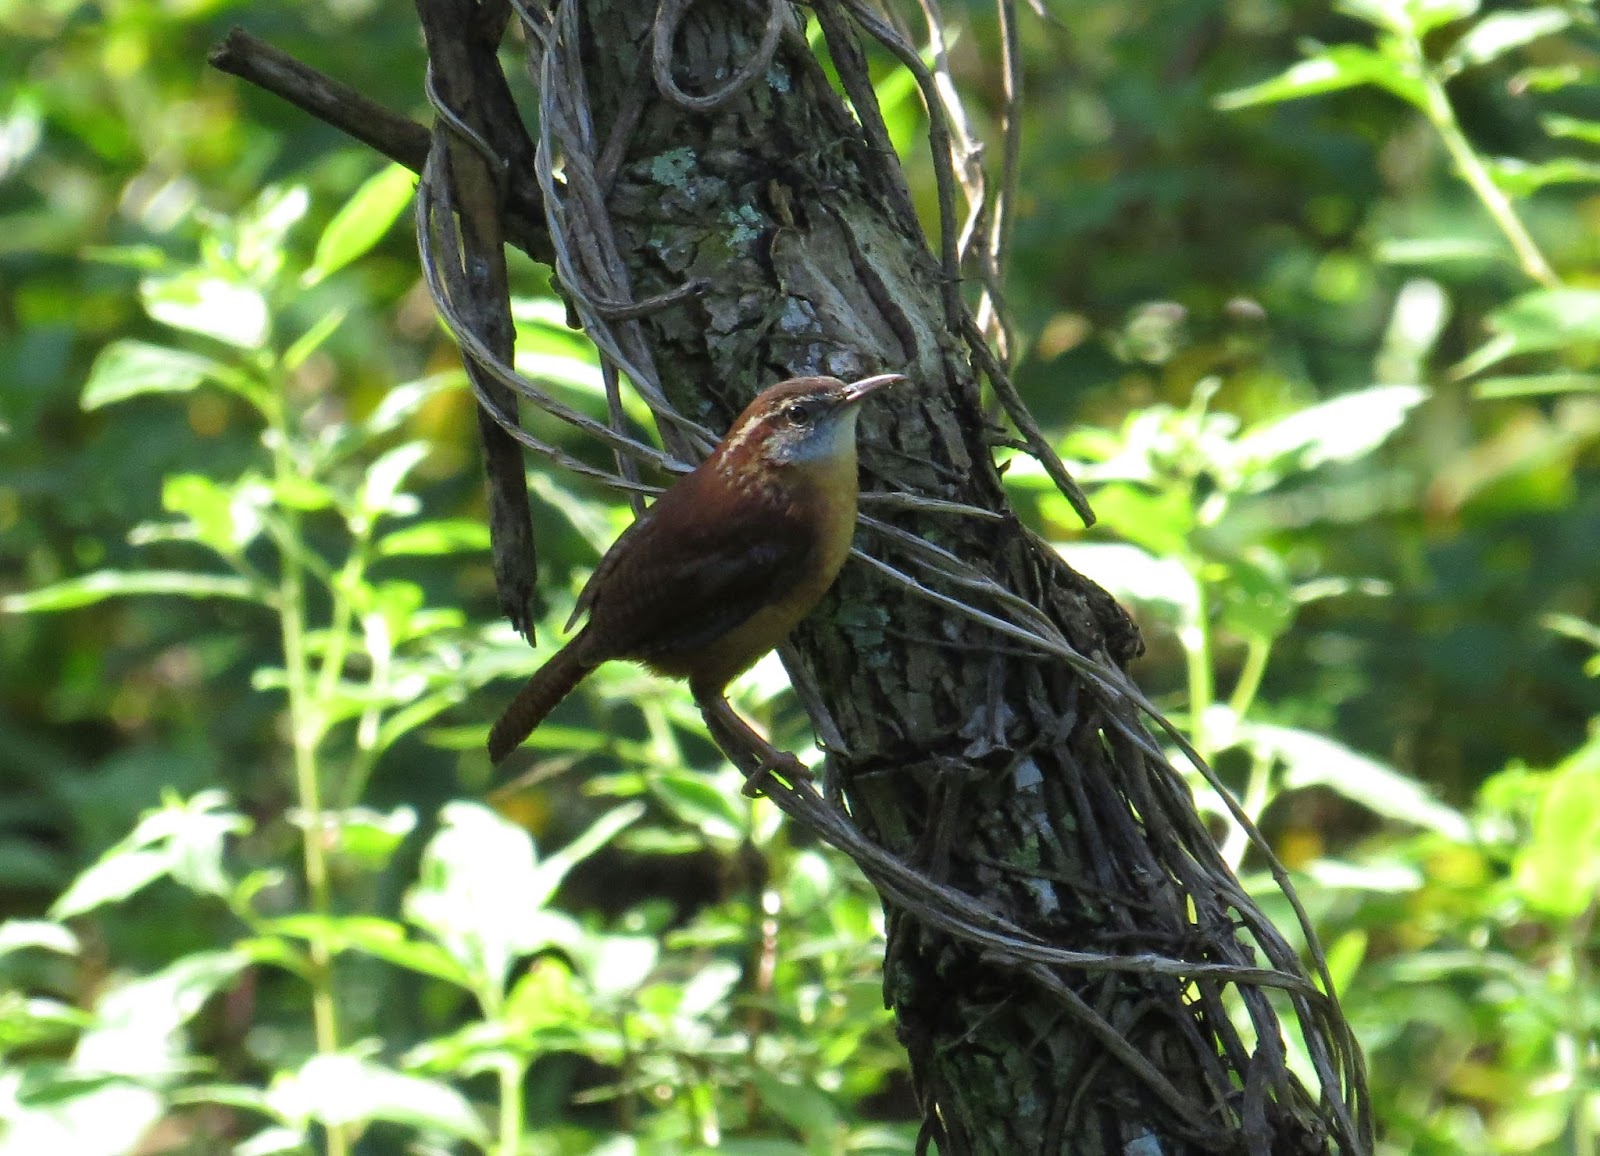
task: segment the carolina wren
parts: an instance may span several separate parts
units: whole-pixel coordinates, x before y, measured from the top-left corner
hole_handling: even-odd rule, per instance
[[[512,752],[592,669],[611,659],[637,660],[659,674],[686,679],[713,735],[747,775],[747,793],[768,769],[803,774],[799,761],[770,747],[733,710],[724,697],[726,684],[783,641],[832,584],[850,549],[857,513],[856,422],[861,401],[904,376],[885,373],[849,384],[832,377],[795,378],[770,387],[750,403],[706,461],[667,490],[608,550],[582,591],[568,628],[587,611],[588,620],[581,630],[531,677],[489,733],[488,750],[496,764]]]

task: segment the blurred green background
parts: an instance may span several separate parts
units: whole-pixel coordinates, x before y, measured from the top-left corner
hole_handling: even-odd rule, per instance
[[[540,730],[517,783],[491,794],[483,726],[557,640],[577,587],[628,515],[605,491],[533,464],[546,619],[533,652],[496,621],[470,398],[418,275],[403,175],[296,111],[206,67],[205,52],[233,22],[419,120],[424,59],[411,7],[386,1],[0,0],[0,792],[0,1153],[243,1152],[913,1152],[916,1109],[878,990],[882,914],[855,871],[781,825],[717,760],[683,691],[626,668],[602,673]],[[1009,291],[1021,392],[1084,480],[1104,523],[1089,535],[1025,460],[1008,471],[1016,502],[1052,542],[1135,609],[1150,649],[1135,671],[1232,782],[1297,877],[1368,1055],[1385,1153],[1594,1153],[1600,1146],[1595,917],[1600,858],[1600,138],[1600,40],[1592,0],[1542,6],[1445,0],[1051,2],[1021,19],[1026,103]],[[598,415],[604,409],[591,348],[565,325],[543,269],[514,263],[519,366]],[[992,137],[1002,103],[994,13],[951,4],[952,68],[976,126]],[[890,125],[931,223],[933,184],[913,89],[886,57],[875,61]],[[770,660],[740,684],[740,707],[797,750],[810,734]],[[1196,788],[1224,846],[1271,911],[1277,900],[1213,798]],[[596,448],[547,425],[538,432],[601,464]]]

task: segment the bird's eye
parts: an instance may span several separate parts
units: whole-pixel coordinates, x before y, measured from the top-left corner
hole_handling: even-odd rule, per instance
[[[788,421],[797,426],[802,426],[808,424],[814,416],[814,406],[803,402],[794,402],[783,409],[783,415]]]

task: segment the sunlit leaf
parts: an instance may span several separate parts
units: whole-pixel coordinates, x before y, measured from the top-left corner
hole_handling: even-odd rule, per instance
[[[1569,372],[1500,376],[1482,378],[1473,383],[1472,392],[1476,398],[1499,398],[1540,396],[1565,393],[1600,393],[1600,374]]]
[[[0,923],[0,957],[22,949],[35,948],[68,955],[76,955],[79,950],[78,940],[71,930],[58,923],[42,920],[9,919]]]
[[[1422,83],[1412,70],[1400,60],[1361,45],[1343,44],[1324,49],[1316,55],[1295,64],[1274,78],[1225,93],[1215,99],[1217,107],[1227,111],[1258,105],[1278,103],[1368,84],[1377,85],[1413,104],[1420,104],[1425,97]]]
[[[738,983],[742,975],[742,968],[728,961],[712,961],[696,972],[682,988],[682,996],[677,1010],[679,1015],[692,1018],[706,1016],[725,1002]]]
[[[1600,184],[1600,163],[1572,157],[1560,157],[1546,162],[1532,163],[1513,158],[1498,158],[1487,165],[1496,184],[1511,196],[1518,198],[1526,197],[1548,186],[1564,184]]]
[[[1513,879],[1518,893],[1535,909],[1558,918],[1573,919],[1594,903],[1600,884],[1600,741],[1591,740],[1550,773],[1548,784],[1535,812],[1530,838],[1518,851],[1513,870]]]
[[[1423,36],[1437,28],[1474,15],[1480,9],[1480,0],[1404,0],[1403,6],[1410,20],[1411,27],[1418,36]]]
[[[1072,568],[1095,582],[1120,600],[1154,608],[1161,617],[1175,626],[1190,624],[1196,620],[1200,598],[1194,577],[1181,561],[1173,558],[1159,558],[1137,546],[1124,543],[1077,542],[1056,545],[1056,549]]]
[[[1384,263],[1400,265],[1410,264],[1425,265],[1491,261],[1501,259],[1502,247],[1492,240],[1458,236],[1392,239],[1379,242],[1375,251],[1376,258]]]
[[[108,903],[120,902],[169,873],[171,859],[164,851],[138,849],[117,852],[109,855],[84,870],[52,904],[50,911],[53,918],[68,919],[85,913]]]
[[[80,398],[82,409],[91,410],[143,394],[189,392],[206,380],[216,378],[227,372],[218,363],[199,354],[134,340],[117,340],[104,347],[96,357]]]
[[[635,991],[651,974],[659,958],[661,944],[652,936],[606,935],[583,938],[569,948],[569,954],[580,963],[580,972],[598,997],[609,1000],[618,999]]]
[[[397,504],[397,498],[407,476],[431,451],[427,442],[415,441],[397,447],[383,454],[368,468],[359,499],[359,509],[367,518],[376,518],[392,512],[402,512],[402,507]]]
[[[559,850],[546,856],[535,868],[535,887],[524,899],[534,905],[543,905],[549,901],[572,868],[607,844],[620,832],[643,816],[647,808],[641,803],[628,803],[607,812]]]
[[[1327,464],[1352,461],[1373,452],[1403,423],[1410,411],[1427,398],[1427,391],[1415,385],[1383,385],[1355,391],[1247,430],[1238,441],[1246,472],[1262,472],[1275,480],[1289,474],[1313,470]]]
[[[518,1032],[534,1033],[554,1029],[559,1029],[587,1018],[590,1010],[568,967],[558,958],[542,957],[514,985],[506,1002],[504,1017]]]
[[[1092,495],[1092,501],[1101,525],[1159,557],[1182,556],[1188,552],[1187,541],[1195,526],[1195,511],[1187,496],[1176,488],[1156,491],[1137,485],[1116,483],[1096,488]]]
[[[1572,18],[1567,12],[1557,8],[1547,7],[1493,12],[1477,22],[1458,40],[1444,60],[1443,65],[1448,73],[1493,61],[1509,52],[1569,26]]]
[[[395,965],[465,987],[471,987],[472,978],[459,963],[434,942],[410,938],[404,926],[391,920],[370,916],[321,916],[304,913],[277,918],[266,925],[273,933],[323,943],[333,952],[354,950],[385,960]]]
[[[1464,377],[1475,374],[1511,356],[1562,349],[1573,344],[1600,340],[1600,289],[1561,288],[1535,290],[1519,297],[1489,316],[1488,324],[1492,337],[1452,370],[1453,376]]]
[[[548,944],[552,925],[527,897],[538,889],[534,846],[527,833],[480,804],[454,801],[441,809],[441,827],[425,849],[418,880],[406,897],[405,908],[408,918],[434,938],[466,972],[475,986],[502,988],[513,961]]]
[[[450,519],[430,521],[404,527],[383,536],[378,542],[377,551],[380,556],[415,555],[436,555],[483,550],[490,546],[489,528],[482,522],[466,519]]]
[[[816,1140],[832,1137],[841,1124],[840,1111],[831,1098],[815,1087],[807,1084],[784,1080],[765,1072],[753,1070],[750,1077],[763,1103],[775,1114],[793,1126],[805,1137]]]
[[[439,1081],[403,1074],[369,1060],[345,1054],[312,1056],[297,1072],[278,1074],[266,1095],[270,1105],[282,1118],[303,1123],[313,1121],[333,1126],[379,1120],[442,1133],[478,1144],[487,1143],[487,1130],[460,1092]]]
[[[185,515],[193,538],[225,556],[233,557],[258,536],[264,526],[264,511],[272,492],[260,478],[249,475],[230,485],[224,485],[200,474],[172,474],[163,481],[162,506],[170,512]]]
[[[417,824],[417,813],[410,806],[400,806],[386,813],[366,807],[354,807],[340,814],[333,826],[336,836],[335,850],[369,870],[382,870]]]
[[[342,324],[348,312],[342,308],[331,311],[322,317],[290,345],[281,358],[281,364],[284,369],[291,372],[299,368]]]
[[[380,241],[411,200],[416,181],[415,175],[401,165],[392,164],[365,181],[335,215],[319,237],[312,264],[302,278],[303,285],[314,285],[363,255]]]
[[[707,775],[689,771],[665,770],[652,778],[652,790],[679,820],[695,827],[708,838],[724,842],[740,842],[748,835],[750,821],[748,801],[743,799],[731,779],[724,778],[720,784]]]
[[[1467,840],[1472,832],[1463,814],[1431,797],[1420,783],[1381,763],[1324,736],[1294,728],[1242,721],[1239,733],[1244,742],[1260,756],[1282,762],[1284,788],[1293,790],[1315,785],[1326,787],[1382,816],[1420,826],[1457,840]]]
[[[1550,135],[1582,141],[1587,144],[1600,146],[1600,120],[1582,119],[1561,115],[1551,114],[1541,118],[1541,124]]]
[[[232,1150],[232,1156],[278,1156],[283,1153],[302,1154],[307,1151],[305,1130],[276,1125],[265,1128],[235,1145]]]
[[[74,1058],[80,1070],[153,1079],[171,1078],[185,1063],[174,1036],[218,992],[233,983],[250,961],[243,953],[231,951],[207,951],[184,956],[157,973],[118,984],[101,997],[94,1010],[94,1023],[79,1041]]]
[[[153,319],[180,330],[210,337],[241,349],[258,350],[266,343],[270,322],[266,301],[253,287],[196,270],[189,270],[170,277],[146,278],[140,285],[141,298],[146,310]]]
[[[364,440],[374,438],[398,428],[403,422],[414,416],[432,399],[441,393],[465,386],[465,376],[462,370],[454,369],[397,385],[389,390],[363,424]]]
[[[306,214],[310,206],[309,193],[303,185],[267,186],[248,210],[239,216],[237,224],[237,243],[234,259],[240,269],[251,277],[255,283],[264,285],[272,282],[283,266],[288,233]]]

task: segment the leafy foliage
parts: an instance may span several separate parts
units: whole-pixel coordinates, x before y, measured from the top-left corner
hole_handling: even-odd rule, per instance
[[[230,5],[0,3],[0,352],[0,767],[0,1153],[273,1152],[914,1152],[915,1112],[880,996],[881,912],[852,868],[800,842],[717,761],[685,696],[631,669],[603,670],[535,736],[522,778],[488,794],[483,704],[550,653],[585,573],[630,514],[569,478],[534,471],[548,610],[532,653],[495,619],[467,391],[426,305],[403,228],[411,179],[196,67]],[[1372,1065],[1386,1152],[1592,1152],[1600,1126],[1594,924],[1600,875],[1599,494],[1593,469],[1600,430],[1593,3],[1491,7],[1455,0],[1104,5],[1070,0],[1053,23],[1024,20],[1025,127],[1011,299],[1024,349],[1018,379],[1090,492],[1102,525],[1089,535],[1024,457],[1006,474],[1018,504],[1068,559],[1135,608],[1150,647],[1139,677],[1166,700],[1296,876]],[[396,108],[415,103],[420,69],[408,12],[369,0],[327,5],[253,5],[290,49]],[[515,267],[518,365],[597,416],[606,404],[594,356],[534,267]],[[931,200],[909,76],[886,61],[879,91],[921,204]],[[741,710],[804,749],[803,719],[771,662],[740,684]],[[989,18],[977,13],[949,47],[981,119],[998,50]],[[1196,798],[1248,885],[1270,892],[1232,813],[1197,782]]]

